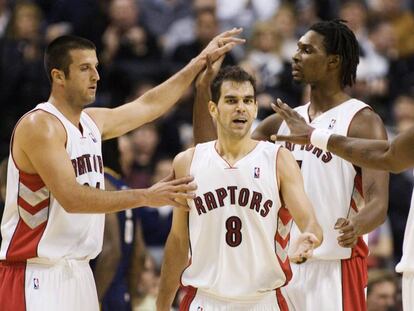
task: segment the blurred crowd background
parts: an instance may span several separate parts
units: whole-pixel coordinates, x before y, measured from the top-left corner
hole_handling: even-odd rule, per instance
[[[6,167],[10,138],[14,125],[20,117],[38,103],[48,99],[50,88],[43,66],[43,50],[50,41],[63,34],[73,34],[88,38],[97,45],[100,79],[95,106],[115,107],[138,96],[169,77],[198,54],[209,41],[221,31],[235,27],[243,27],[246,44],[225,57],[225,65],[238,64],[255,75],[258,83],[259,120],[271,114],[270,103],[278,97],[293,107],[308,102],[308,89],[292,82],[290,64],[298,40],[314,22],[338,18],[346,20],[360,43],[360,63],[358,67],[356,85],[347,91],[352,95],[372,106],[382,118],[387,127],[390,138],[414,124],[414,1],[410,0],[195,0],[40,0],[25,1],[0,0],[0,159],[4,159],[0,167],[0,181],[3,199]],[[159,209],[143,208],[108,216],[104,250],[96,265],[96,271],[111,269],[128,283],[127,295],[123,294],[123,299],[130,301],[134,310],[154,310],[164,245],[170,228],[172,207],[166,206]],[[165,116],[118,139],[104,144],[105,162],[109,174],[124,182],[123,187],[143,188],[149,186],[169,173],[174,155],[192,144],[192,110],[194,90],[189,89],[178,105]],[[414,182],[412,170],[391,176],[388,221],[369,235],[371,253],[369,259],[370,271],[368,297],[370,311],[400,310],[400,277],[394,274],[394,267],[401,257],[403,236]],[[98,275],[97,282],[100,299],[109,293],[112,280]]]

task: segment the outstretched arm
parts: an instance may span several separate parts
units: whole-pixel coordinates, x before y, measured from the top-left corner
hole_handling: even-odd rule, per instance
[[[303,183],[303,179],[299,168],[296,162],[290,152],[283,148],[279,148],[277,160],[277,173],[280,186],[280,192],[286,206],[302,234],[299,242],[296,246],[291,260],[299,263],[308,258],[312,255],[312,250],[320,245],[323,239],[322,229],[317,221],[312,205],[305,192]]]
[[[189,243],[188,220],[188,212],[181,209],[175,209],[173,213],[173,218],[172,227],[165,247],[164,260],[162,265],[160,287],[157,299],[157,311],[169,311],[172,304],[180,283],[180,276],[189,262]],[[193,149],[188,150],[179,154],[174,160],[173,164],[175,173],[178,177],[189,174],[188,173],[193,153]]]
[[[333,134],[329,136],[327,144],[327,149],[331,152],[358,166],[389,171],[397,173],[414,166],[414,126],[405,132],[400,134],[391,142],[383,140],[364,139],[347,137]],[[289,141],[298,144],[309,144],[314,128],[308,125],[303,118],[287,105],[278,100],[278,104],[274,108],[288,124],[292,134],[287,136],[274,136],[278,141]]]
[[[96,122],[101,131],[103,139],[108,139],[120,136],[138,127],[159,117],[166,112],[175,104],[206,64],[206,57],[208,54],[213,62],[229,51],[236,45],[244,42],[243,39],[236,38],[233,36],[240,34],[242,30],[234,28],[219,35],[214,38],[203,51],[181,70],[163,83],[150,90],[137,99],[129,103],[113,109],[91,108],[86,110]]]

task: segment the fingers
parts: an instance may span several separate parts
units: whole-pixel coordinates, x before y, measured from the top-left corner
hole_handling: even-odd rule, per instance
[[[160,180],[160,182],[168,182],[172,180],[174,180],[175,175],[173,169],[167,176]]]
[[[236,28],[236,27],[230,30],[225,31],[216,36],[216,38],[225,38],[238,35],[243,31],[243,28]]]
[[[339,229],[349,224],[349,220],[344,218],[338,218],[338,219],[335,224],[334,229]]]
[[[195,180],[193,176],[185,176],[180,178],[171,180],[171,179],[167,182],[171,185],[181,185],[190,183]],[[163,179],[162,181],[164,181]]]

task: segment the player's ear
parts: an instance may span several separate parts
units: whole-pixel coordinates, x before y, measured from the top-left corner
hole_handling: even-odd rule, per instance
[[[329,68],[334,69],[339,67],[341,63],[341,57],[339,55],[335,54],[328,56],[328,64]]]
[[[208,106],[209,112],[212,118],[215,119],[216,119],[217,113],[217,104],[214,102],[210,100],[208,104]]]
[[[62,71],[55,68],[51,70],[51,74],[52,82],[56,83],[63,86],[65,78],[65,73]]]

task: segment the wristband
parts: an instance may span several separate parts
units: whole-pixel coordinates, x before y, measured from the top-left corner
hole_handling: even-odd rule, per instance
[[[333,134],[331,131],[324,129],[314,129],[311,134],[310,140],[311,144],[325,151],[327,151],[327,147],[330,136]]]

